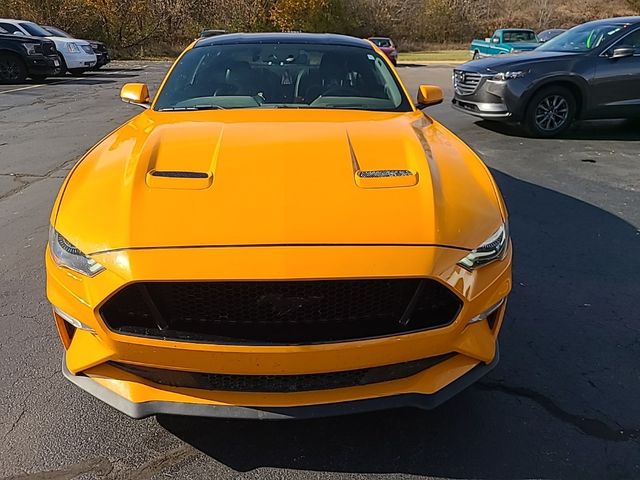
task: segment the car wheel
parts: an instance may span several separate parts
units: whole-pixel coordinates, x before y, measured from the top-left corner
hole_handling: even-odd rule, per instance
[[[0,83],[20,83],[25,81],[27,77],[27,69],[22,59],[15,55],[9,54],[0,54]]]
[[[546,138],[554,137],[567,130],[571,125],[575,116],[576,108],[576,101],[573,95],[568,89],[559,86],[546,88],[535,94],[529,103],[526,113],[525,120],[526,127],[530,134],[537,137]]]
[[[58,59],[60,63],[59,71],[56,75],[64,76],[66,74],[67,70],[66,61],[65,63],[64,57],[60,54],[58,54]]]
[[[480,59],[480,55],[478,51],[474,51],[472,59],[475,60],[476,60]]]

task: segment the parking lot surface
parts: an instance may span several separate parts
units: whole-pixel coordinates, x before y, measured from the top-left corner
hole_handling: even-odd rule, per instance
[[[478,479],[640,479],[640,124],[631,122],[596,122],[579,125],[561,139],[541,140],[522,137],[512,128],[487,123],[451,110],[451,66],[400,66],[400,73],[414,94],[419,83],[441,84],[448,100],[428,112],[471,145],[492,169],[509,206],[515,254],[514,288],[501,338],[501,363],[488,377],[435,411],[400,410],[324,420],[275,422],[239,421],[170,417],[133,421],[69,384],[61,375],[62,352],[45,297],[43,259],[51,205],[64,176],[86,149],[139,110],[118,100],[118,90],[124,82],[147,82],[154,93],[169,65],[161,62],[115,62],[106,69],[80,78],[53,79],[43,84],[0,86],[0,478],[56,479],[89,478],[130,479],[172,478],[259,479],[469,478]]]

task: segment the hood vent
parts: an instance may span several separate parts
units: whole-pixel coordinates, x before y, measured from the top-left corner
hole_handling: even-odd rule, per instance
[[[359,170],[355,172],[355,178],[357,186],[364,188],[379,188],[406,187],[415,186],[418,182],[418,174],[409,170],[401,169],[395,169],[393,170]]]
[[[362,178],[371,178],[394,177],[398,177],[411,176],[414,174],[408,170],[372,170],[370,171],[358,171],[357,175]]]
[[[164,170],[150,170],[146,176],[146,183],[151,188],[189,190],[201,190],[209,188],[213,182],[213,176],[211,172],[186,171]]]
[[[150,172],[151,175],[155,177],[176,178],[189,178],[193,179],[198,178],[208,178],[209,174],[205,172],[181,171],[159,171],[155,170]]]

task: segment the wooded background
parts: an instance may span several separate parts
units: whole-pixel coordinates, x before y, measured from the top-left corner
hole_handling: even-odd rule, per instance
[[[81,38],[105,41],[120,56],[172,55],[180,51],[204,28],[226,29],[232,31],[320,31],[344,33],[357,36],[383,35],[393,37],[404,51],[424,49],[437,44],[465,44],[475,37],[485,37],[498,27],[525,27],[541,30],[546,28],[569,27],[592,19],[640,13],[640,0],[0,0],[0,17],[21,18],[62,28]]]

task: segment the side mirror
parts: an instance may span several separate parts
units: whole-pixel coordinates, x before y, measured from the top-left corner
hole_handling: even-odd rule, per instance
[[[150,98],[147,85],[143,83],[127,83],[121,88],[120,97],[122,101],[148,109],[150,106]]]
[[[500,38],[494,37],[491,39],[492,43],[498,44],[500,40],[498,39]]]
[[[443,90],[439,87],[430,85],[421,85],[419,88],[417,98],[417,108],[421,109],[421,110],[427,107],[439,104],[443,102],[444,96]]]
[[[612,59],[616,59],[623,58],[633,56],[636,50],[632,47],[628,47],[622,46],[624,47],[618,47],[614,49],[610,57],[608,57]]]

